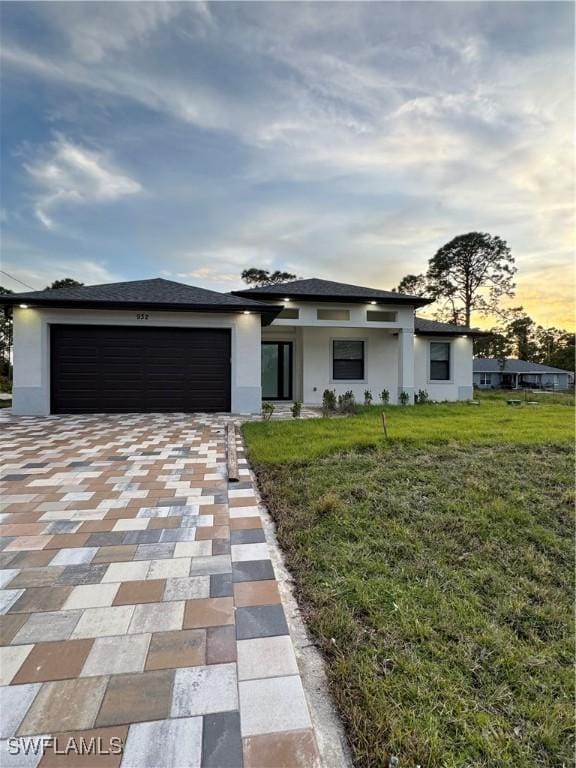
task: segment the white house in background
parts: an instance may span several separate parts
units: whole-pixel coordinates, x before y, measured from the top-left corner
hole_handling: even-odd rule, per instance
[[[532,388],[558,390],[565,390],[571,386],[573,374],[567,371],[546,365],[511,358],[503,360],[492,358],[478,359],[473,360],[473,374],[474,386],[483,389],[508,388],[512,389],[523,388]]]
[[[473,396],[472,349],[474,329],[416,318],[416,309],[430,302],[424,298],[316,279],[302,280],[225,294],[162,279],[129,282],[69,288],[0,296],[0,304],[14,316],[14,366],[13,413],[24,415],[47,415],[53,413],[193,412],[260,413],[262,400],[299,400],[308,405],[319,405],[325,388],[341,393],[351,389],[360,402],[368,388],[376,401],[385,388],[394,404],[405,391],[412,402],[416,390],[426,390],[432,400],[466,400]]]

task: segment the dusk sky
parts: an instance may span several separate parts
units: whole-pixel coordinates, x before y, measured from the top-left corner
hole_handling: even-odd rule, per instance
[[[516,300],[539,323],[572,328],[574,280],[573,73],[574,4],[566,2],[213,3],[3,3],[2,8],[2,269],[36,289],[66,275],[90,284],[160,276],[219,290],[238,288],[242,269],[253,266],[391,289],[406,273],[424,271],[428,259],[451,237],[474,230],[496,233],[510,244],[519,270]],[[0,285],[26,290],[2,274]]]

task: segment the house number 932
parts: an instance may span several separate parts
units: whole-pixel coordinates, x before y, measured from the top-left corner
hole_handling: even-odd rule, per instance
[[[147,313],[137,313],[136,315],[136,319],[139,320],[148,320],[149,318],[149,314]]]

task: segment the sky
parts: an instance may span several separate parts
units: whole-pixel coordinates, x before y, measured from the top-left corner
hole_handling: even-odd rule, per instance
[[[226,292],[240,286],[243,268],[283,269],[297,274],[390,289],[406,274],[422,272],[437,249],[457,235],[476,230],[499,235],[509,243],[518,266],[516,306],[520,304],[540,324],[574,328],[574,6],[571,2],[167,3],[3,2],[1,44],[2,269],[35,289],[66,275],[91,284],[160,276]],[[23,286],[0,273],[0,285],[25,290]]]

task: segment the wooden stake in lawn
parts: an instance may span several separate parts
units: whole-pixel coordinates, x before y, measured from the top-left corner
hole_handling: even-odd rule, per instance
[[[385,437],[387,440],[388,438],[387,421],[385,412],[383,410],[382,415],[382,424]]]
[[[239,481],[238,470],[238,464],[236,446],[236,430],[234,424],[227,424],[227,455],[228,477],[228,481]]]

